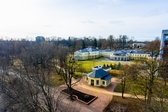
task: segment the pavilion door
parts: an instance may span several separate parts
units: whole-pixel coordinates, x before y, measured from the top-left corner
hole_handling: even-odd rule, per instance
[[[94,80],[91,80],[91,85],[94,86]]]

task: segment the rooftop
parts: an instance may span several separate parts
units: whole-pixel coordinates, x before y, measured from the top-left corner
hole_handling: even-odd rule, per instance
[[[98,49],[90,48],[87,48],[79,50],[79,52],[89,52],[96,51],[100,51]]]
[[[107,80],[112,78],[112,77],[108,72],[101,68],[95,70],[89,74],[89,77],[94,78],[100,78],[104,80]]]

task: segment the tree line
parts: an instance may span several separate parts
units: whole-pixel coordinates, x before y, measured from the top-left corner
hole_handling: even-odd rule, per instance
[[[100,38],[98,39],[94,37],[90,37],[78,38],[69,37],[67,40],[63,39],[64,40],[58,40],[57,39],[58,43],[63,44],[67,46],[72,48],[74,50],[83,49],[88,47],[92,47],[91,46],[95,48],[104,49],[120,49],[131,48],[131,44],[133,43],[133,39],[130,38],[126,35],[121,35],[118,37],[117,38],[112,35],[111,35],[107,38]]]

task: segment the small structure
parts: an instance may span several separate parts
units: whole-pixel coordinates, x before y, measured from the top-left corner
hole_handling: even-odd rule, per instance
[[[106,87],[110,85],[111,84],[111,80],[112,76],[108,73],[109,72],[101,68],[103,67],[100,66],[96,66],[98,67],[94,67],[93,72],[92,72],[87,75],[87,79],[86,79],[89,85],[96,86],[101,86]]]

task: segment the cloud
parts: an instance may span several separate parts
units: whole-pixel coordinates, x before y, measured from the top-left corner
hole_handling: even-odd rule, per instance
[[[106,3],[112,2],[113,3],[118,3],[122,1],[123,0],[98,0],[99,2]]]
[[[120,20],[112,20],[108,22],[111,24],[118,24],[116,25],[120,24],[124,24],[124,21]]]
[[[151,10],[144,14],[146,15],[144,15],[145,17],[158,16],[166,14],[166,11],[165,11],[158,9],[155,9]]]
[[[47,25],[43,25],[43,27],[50,28],[54,26],[50,24],[45,24]]]
[[[81,23],[86,24],[96,24],[96,22],[92,20],[84,20],[86,21],[81,21]]]

